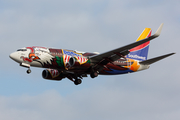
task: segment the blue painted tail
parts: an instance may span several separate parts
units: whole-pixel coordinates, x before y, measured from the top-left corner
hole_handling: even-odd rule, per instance
[[[134,59],[140,61],[148,60],[147,59],[148,53],[150,41],[147,42],[134,48],[130,49],[130,52],[127,56],[127,58]],[[144,30],[136,41],[139,41],[146,38],[151,36],[151,32],[152,32],[151,28],[145,28]]]

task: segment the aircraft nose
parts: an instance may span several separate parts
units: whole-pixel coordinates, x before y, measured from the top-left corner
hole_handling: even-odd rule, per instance
[[[14,61],[19,62],[19,56],[17,52],[14,52],[10,54],[9,57],[14,60]]]
[[[12,53],[8,56],[12,59],[15,60],[16,54],[14,53]]]

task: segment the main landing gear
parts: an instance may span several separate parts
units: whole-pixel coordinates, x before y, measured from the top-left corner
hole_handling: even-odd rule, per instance
[[[73,82],[74,82],[75,85],[78,85],[82,83],[82,80],[80,79],[84,79],[80,76],[67,76],[67,78]]]
[[[80,79],[76,79],[74,82],[75,85],[78,85],[82,83],[82,80]]]
[[[81,81],[82,77],[83,76],[77,76],[73,77],[69,78],[71,77],[67,77],[72,81],[73,81],[75,85],[78,85],[82,83],[82,79]],[[92,71],[90,74],[91,78],[93,78],[97,77],[99,72],[97,71]],[[87,75],[86,76],[87,78]],[[76,80],[73,80],[74,79]]]
[[[98,71],[96,72],[91,72],[90,74],[91,78],[94,78],[98,76]]]

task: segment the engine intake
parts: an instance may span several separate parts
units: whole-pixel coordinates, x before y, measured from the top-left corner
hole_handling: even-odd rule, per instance
[[[72,57],[69,59],[69,63],[70,67],[73,67],[76,61],[77,60],[73,57]]]

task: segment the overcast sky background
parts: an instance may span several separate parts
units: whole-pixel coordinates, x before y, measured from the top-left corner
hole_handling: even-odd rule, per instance
[[[0,119],[3,120],[90,120],[180,120],[180,95],[179,58],[179,47],[180,41],[179,37],[180,25],[180,4],[179,0],[153,0],[149,1],[139,0],[85,0],[50,0],[0,0],[0,54],[1,58],[0,67]],[[151,27],[154,34],[161,23],[165,23],[160,37],[152,41],[150,46],[148,58],[152,58],[161,55],[173,52],[178,53],[172,56],[154,64],[147,70],[135,73],[125,75],[109,76],[100,76],[94,79],[89,78],[84,78],[82,84],[77,86],[66,78],[59,82],[46,80],[42,78],[41,74],[43,69],[39,68],[31,68],[33,73],[26,75],[26,68],[21,67],[15,62],[9,58],[9,54],[20,48],[28,46],[40,46],[69,49],[92,52],[104,52],[134,42],[138,37],[145,27]]]

